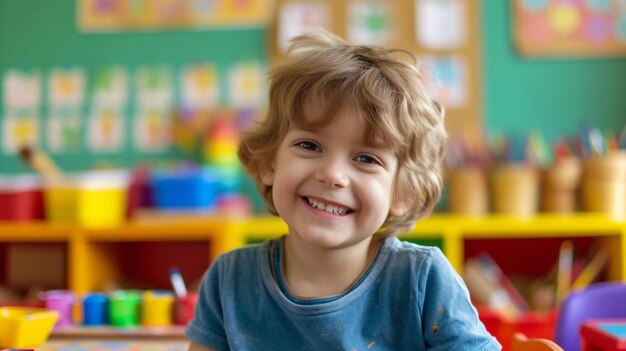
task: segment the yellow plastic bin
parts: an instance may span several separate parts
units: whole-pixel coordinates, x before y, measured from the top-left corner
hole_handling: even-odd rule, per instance
[[[45,187],[44,196],[45,214],[48,221],[56,223],[77,223],[77,189],[79,184],[78,179],[74,176],[67,176],[62,179],[55,180],[46,182]]]
[[[77,194],[78,212],[77,218],[79,224],[89,228],[96,228],[113,227],[122,223],[125,219],[129,178],[127,172],[123,171],[96,171],[82,174]]]
[[[40,346],[46,342],[58,317],[58,312],[37,308],[13,307],[0,307],[0,348],[13,349],[35,348]]]
[[[49,221],[78,224],[88,228],[103,228],[117,226],[125,220],[129,177],[127,171],[92,171],[66,177],[62,180],[47,184],[45,194],[46,216]]]

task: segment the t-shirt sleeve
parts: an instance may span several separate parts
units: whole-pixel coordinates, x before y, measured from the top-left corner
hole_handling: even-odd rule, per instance
[[[438,248],[433,248],[423,263],[419,278],[419,292],[423,299],[420,307],[424,338],[428,350],[490,350],[501,350],[501,346],[486,330],[479,318],[476,310],[471,303],[468,291],[465,284],[446,258]]]
[[[220,351],[229,349],[224,327],[223,311],[221,302],[222,274],[223,256],[215,261],[207,271],[202,278],[198,293],[198,298],[195,308],[194,317],[189,323],[185,331],[185,335],[190,339],[204,346]]]

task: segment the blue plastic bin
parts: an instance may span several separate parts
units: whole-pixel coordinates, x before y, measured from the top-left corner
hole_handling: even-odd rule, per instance
[[[215,172],[209,168],[200,168],[196,169],[188,169],[155,173],[152,179],[155,203],[157,208],[165,210],[188,210],[209,211],[215,208],[216,202],[216,198],[219,192],[219,183]]]

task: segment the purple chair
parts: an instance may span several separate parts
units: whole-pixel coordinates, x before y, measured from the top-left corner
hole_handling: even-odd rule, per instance
[[[626,283],[622,282],[603,282],[592,284],[585,289],[572,291],[564,301],[559,312],[555,332],[555,342],[565,350],[570,351],[580,351],[580,327],[585,321],[590,319],[613,318],[626,318]]]

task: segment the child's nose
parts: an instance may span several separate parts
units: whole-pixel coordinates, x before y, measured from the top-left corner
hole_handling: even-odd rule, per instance
[[[347,174],[347,166],[342,163],[343,162],[337,160],[329,159],[321,165],[316,174],[316,179],[321,182],[325,183],[327,186],[335,188],[341,188],[346,187],[349,183],[349,178]]]

